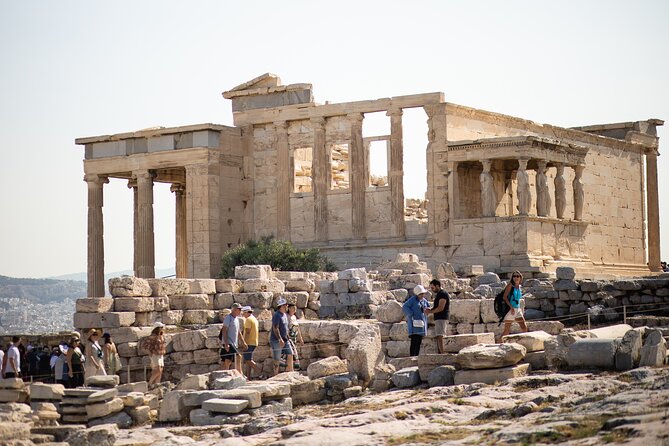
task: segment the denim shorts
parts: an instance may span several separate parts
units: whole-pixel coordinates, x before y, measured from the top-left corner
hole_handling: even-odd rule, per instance
[[[281,355],[284,354],[289,355],[293,355],[292,349],[290,347],[289,343],[286,342],[283,347],[283,349],[278,341],[271,340],[270,343],[272,351],[272,356],[273,360],[278,361],[281,359]]]
[[[247,350],[243,352],[243,359],[246,361],[252,361],[253,359],[253,353],[257,346],[255,345],[248,345],[248,346]]]

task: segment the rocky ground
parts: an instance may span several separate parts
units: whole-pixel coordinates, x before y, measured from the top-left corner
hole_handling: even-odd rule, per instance
[[[618,444],[651,446],[656,445],[669,445],[669,368],[650,368],[644,367],[621,373],[548,373],[516,378],[497,385],[480,384],[398,390],[380,393],[370,393],[335,404],[302,406],[291,412],[254,418],[243,424],[205,427],[156,426],[117,431],[115,445],[214,445],[409,445],[432,444],[473,445],[554,444],[583,445]]]

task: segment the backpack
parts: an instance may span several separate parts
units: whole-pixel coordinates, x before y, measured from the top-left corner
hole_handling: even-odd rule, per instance
[[[496,295],[494,302],[494,309],[495,313],[499,318],[499,323],[500,325],[507,313],[510,309],[510,307],[505,301],[503,297],[506,290],[506,286],[501,292]]]

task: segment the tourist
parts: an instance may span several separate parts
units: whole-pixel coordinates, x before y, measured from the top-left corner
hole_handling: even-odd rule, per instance
[[[80,341],[79,337],[75,336],[70,339],[67,351],[66,358],[68,382],[69,388],[75,388],[84,385],[84,372],[83,365],[85,358],[80,346]]]
[[[304,343],[300,329],[299,322],[297,318],[296,313],[297,308],[295,304],[290,304],[288,305],[289,333],[289,344],[293,353],[293,365],[294,369],[299,369],[300,367],[298,350],[297,349],[297,345],[298,341],[302,346]]]
[[[403,310],[406,316],[407,322],[408,332],[410,339],[410,356],[414,357],[419,355],[422,339],[427,335],[427,317],[424,311],[430,307],[426,298],[428,291],[422,285],[418,285],[413,289],[414,295],[403,304]]]
[[[257,347],[259,334],[259,324],[253,313],[255,311],[249,306],[243,306],[241,311],[245,319],[244,324],[244,340],[247,346],[247,350],[243,353],[244,369],[247,378],[252,379],[252,373],[255,369],[257,375],[260,376],[262,371],[261,369],[253,359],[253,353]]]
[[[433,279],[430,283],[430,290],[435,295],[433,308],[425,311],[426,314],[434,314],[435,332],[435,337],[437,341],[437,348],[439,354],[444,353],[444,337],[448,335],[448,325],[450,302],[450,297],[448,293],[441,288],[441,282],[437,279]]]
[[[53,382],[51,368],[50,364],[51,360],[51,352],[48,346],[44,346],[41,351],[39,355],[39,360],[38,367],[40,380],[44,380],[46,382]]]
[[[117,373],[122,367],[121,361],[117,351],[116,345],[112,341],[110,333],[103,333],[103,361],[104,367],[108,374],[112,375]]]
[[[2,374],[5,379],[10,378],[21,378],[21,356],[19,347],[21,339],[17,336],[14,336],[8,346],[7,351],[3,358]]]
[[[511,277],[511,281],[507,285],[504,291],[503,299],[510,308],[509,310],[503,319],[504,323],[503,337],[509,334],[511,326],[514,322],[518,323],[522,331],[526,332],[528,331],[523,314],[521,310],[520,305],[522,294],[520,287],[523,279],[522,274],[518,271],[514,271]]]
[[[39,357],[41,350],[37,348],[30,343],[26,348],[26,362],[27,374],[32,380],[39,377]]]
[[[223,362],[223,369],[228,370],[232,364],[235,370],[241,375],[242,374],[241,359],[240,351],[246,350],[246,344],[241,326],[242,322],[239,317],[241,313],[241,305],[238,303],[234,303],[231,308],[231,312],[223,319],[223,326],[218,334],[222,344],[220,352],[220,358]]]
[[[101,375],[106,375],[103,362],[103,350],[99,343],[100,333],[96,330],[91,330],[85,346],[85,378]]]
[[[668,263],[663,261],[662,263],[661,261],[661,266],[662,272],[669,272],[669,265]]]
[[[274,375],[278,374],[282,354],[286,354],[286,371],[289,372],[293,371],[293,353],[288,343],[289,339],[287,309],[287,301],[283,298],[279,298],[277,304],[277,308],[272,318],[272,327],[269,339],[272,352],[273,364],[273,369]]]
[[[156,387],[160,382],[164,368],[164,356],[166,353],[166,343],[164,335],[164,324],[160,322],[156,322],[150,336],[144,340],[143,348],[148,351],[150,358],[151,370],[151,375],[148,382],[149,387],[152,388]]]

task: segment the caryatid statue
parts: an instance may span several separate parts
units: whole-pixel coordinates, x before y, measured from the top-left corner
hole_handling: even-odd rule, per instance
[[[519,168],[516,175],[517,183],[518,206],[519,214],[522,215],[528,215],[531,205],[531,194],[528,174],[526,169],[528,161],[527,159],[519,159]]]
[[[564,177],[564,165],[560,163],[556,165],[557,171],[556,176],[554,181],[555,189],[555,194],[556,214],[558,219],[564,218],[564,213],[567,205],[566,198],[566,181]]]
[[[574,179],[572,183],[574,199],[574,220],[578,221],[582,220],[583,207],[584,203],[584,193],[583,184],[581,180],[584,168],[583,164],[574,166],[575,175]]]
[[[545,172],[547,165],[547,161],[537,160],[536,189],[537,202],[536,204],[538,216],[546,217],[550,214],[551,200],[548,185],[548,180]]]
[[[496,212],[497,200],[496,194],[494,188],[494,183],[493,178],[490,172],[491,164],[491,160],[482,160],[483,170],[480,175],[482,210],[482,215],[485,217],[494,217]]]

